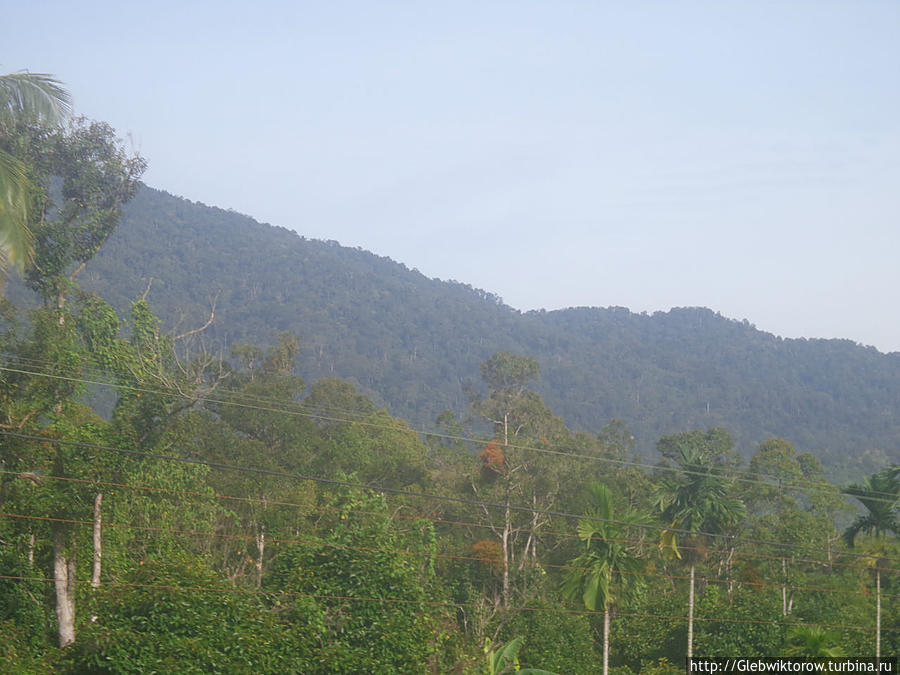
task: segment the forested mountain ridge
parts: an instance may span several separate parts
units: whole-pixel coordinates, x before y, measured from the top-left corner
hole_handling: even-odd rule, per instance
[[[216,322],[207,335],[217,343],[273,343],[279,330],[300,336],[299,373],[309,382],[331,375],[354,380],[397,415],[428,428],[442,410],[466,411],[466,387],[477,385],[479,364],[496,351],[508,350],[537,358],[543,373],[536,387],[549,406],[574,426],[597,431],[612,418],[621,418],[636,436],[638,448],[649,449],[661,435],[697,427],[723,426],[732,432],[744,453],[769,436],[783,436],[834,465],[857,461],[867,452],[861,469],[900,459],[900,353],[885,354],[846,340],[796,340],[779,338],[700,307],[646,315],[619,308],[586,308],[520,313],[493,295],[459,283],[434,280],[389,259],[331,242],[308,240],[288,230],[259,223],[244,215],[191,202],[145,186],[125,209],[121,225],[81,276],[81,283],[123,310],[153,280],[149,300],[168,324],[194,325],[208,314],[211,300],[217,296]]]

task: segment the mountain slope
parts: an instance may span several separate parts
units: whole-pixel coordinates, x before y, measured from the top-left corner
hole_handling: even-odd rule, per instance
[[[466,410],[465,385],[479,385],[479,364],[497,350],[510,350],[538,358],[544,370],[537,388],[550,406],[573,426],[596,431],[615,416],[623,419],[636,435],[639,448],[650,449],[660,435],[696,427],[724,426],[734,434],[744,452],[771,435],[780,435],[834,463],[874,448],[873,460],[900,459],[900,353],[886,354],[842,340],[789,340],[776,337],[704,309],[680,309],[648,315],[617,308],[587,308],[521,313],[504,305],[498,297],[459,283],[433,280],[388,259],[330,242],[307,240],[286,229],[260,224],[245,216],[177,198],[147,187],[127,206],[121,226],[83,275],[82,282],[122,309],[143,292],[150,277],[154,278],[150,300],[168,324],[194,325],[207,315],[211,298],[218,293],[217,320],[209,338],[221,343],[271,343],[282,329],[300,335],[302,348],[298,370],[309,381],[332,375],[353,379],[394,413],[426,428],[443,409]]]

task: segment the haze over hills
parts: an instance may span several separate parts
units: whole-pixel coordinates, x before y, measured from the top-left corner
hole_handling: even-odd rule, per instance
[[[621,418],[634,433],[638,450],[650,450],[661,435],[698,427],[727,427],[746,454],[760,441],[775,435],[790,439],[800,449],[814,452],[835,469],[862,470],[900,459],[900,357],[844,340],[782,339],[704,308],[685,308],[646,315],[619,308],[581,308],[523,313],[507,306],[496,296],[457,282],[430,279],[395,261],[330,241],[308,240],[284,228],[261,224],[242,214],[194,203],[145,186],[126,208],[120,227],[83,274],[80,282],[122,309],[143,292],[152,276],[151,303],[167,324],[195,325],[208,315],[210,300],[218,294],[216,322],[207,335],[218,344],[273,343],[279,330],[300,336],[299,372],[308,383],[333,375],[354,380],[380,403],[419,428],[432,428],[436,416],[447,408],[463,416],[468,404],[467,387],[479,388],[479,365],[496,351],[507,350],[537,358],[543,373],[535,387],[552,409],[574,427],[596,432],[613,418]]]

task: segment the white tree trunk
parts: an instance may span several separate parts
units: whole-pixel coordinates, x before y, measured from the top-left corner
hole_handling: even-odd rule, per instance
[[[256,582],[257,588],[261,587],[263,568],[263,561],[265,550],[265,535],[264,528],[261,526],[256,538],[258,553],[256,564],[257,577]]]
[[[510,544],[509,540],[511,529],[511,516],[509,496],[508,488],[505,505],[504,522],[503,529],[501,535],[503,561],[502,582],[502,603],[505,608],[509,605],[510,570]]]
[[[93,589],[99,588],[101,581],[102,538],[101,530],[102,522],[102,514],[101,510],[102,504],[102,493],[98,493],[95,497],[94,504],[93,535],[93,562],[91,584]]]
[[[74,642],[75,638],[74,622],[75,612],[74,594],[75,574],[74,558],[67,560],[65,546],[65,534],[61,527],[56,527],[53,534],[54,556],[54,574],[59,645],[62,648]]]
[[[881,639],[880,641],[881,625],[881,595],[880,572],[876,567],[876,658],[880,658],[880,647]]]
[[[507,468],[504,467],[507,471],[505,479],[506,485],[504,524],[502,535],[503,568],[502,591],[502,603],[505,608],[509,605],[509,590],[510,544],[509,539],[511,531],[510,486],[510,480]],[[504,414],[504,462],[507,461],[509,451],[508,444],[508,412]]]
[[[793,590],[788,594],[788,590],[787,585],[789,581],[786,564],[786,558],[781,558],[783,583],[781,587],[782,597],[782,606],[783,616],[787,616],[792,613],[792,609],[794,597]]]
[[[92,589],[98,589],[101,583],[102,553],[102,493],[97,493],[95,497],[94,506],[94,512],[92,537],[93,551],[93,561],[91,583]],[[95,614],[91,614],[90,621],[95,623],[99,617]]]
[[[727,561],[727,566],[726,568],[729,581],[728,588],[729,601],[730,603],[733,596],[734,585],[733,562],[733,557],[735,552],[735,548],[733,545],[729,550]]]
[[[782,558],[781,561],[783,582],[781,587],[782,603],[782,615],[786,617],[788,613],[787,606],[787,589],[785,584],[787,575],[786,570],[786,562],[784,558]]]
[[[689,607],[688,626],[688,631],[687,658],[692,658],[693,634],[694,602],[695,572],[695,566],[692,562],[690,569]]]
[[[604,608],[603,659],[603,675],[608,675],[609,647],[610,619],[610,614],[609,605],[607,602]]]

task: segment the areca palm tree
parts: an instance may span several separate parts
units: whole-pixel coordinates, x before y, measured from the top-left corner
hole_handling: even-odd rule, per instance
[[[853,547],[859,534],[875,535],[875,540],[869,548],[872,554],[867,560],[874,571],[876,584],[876,657],[880,657],[881,607],[881,567],[883,560],[884,536],[890,533],[896,537],[900,535],[900,467],[895,467],[878,472],[864,479],[862,483],[849,485],[841,491],[859,500],[866,509],[844,532],[843,537],[848,546]]]
[[[577,531],[584,545],[584,551],[570,563],[574,569],[569,571],[563,581],[563,594],[571,601],[581,601],[588,610],[595,611],[602,606],[604,614],[603,643],[603,674],[608,674],[610,618],[610,607],[631,598],[643,585],[643,579],[635,574],[642,569],[643,563],[639,549],[628,543],[629,524],[639,525],[649,523],[649,516],[631,510],[616,517],[613,510],[611,493],[605,485],[597,484],[591,488],[596,506],[587,517],[579,521]]]
[[[840,636],[827,630],[821,626],[811,625],[796,625],[791,628],[787,636],[788,640],[784,655],[789,656],[816,657],[826,657],[833,658],[847,655],[839,645]]]
[[[24,72],[0,75],[0,141],[10,137],[17,122],[23,121],[51,124],[58,124],[70,111],[70,95],[58,80],[49,74]],[[31,256],[32,242],[29,227],[28,197],[31,187],[26,165],[3,147],[5,143],[0,145],[0,269],[6,270],[13,265],[21,273]]]
[[[687,561],[690,569],[690,579],[688,617],[687,658],[692,658],[693,638],[694,597],[696,565],[703,557],[702,553],[706,540],[726,533],[740,523],[744,513],[743,501],[730,495],[733,480],[726,475],[716,472],[716,468],[701,449],[686,445],[679,448],[676,460],[679,470],[676,474],[662,478],[656,490],[655,502],[668,526],[662,533],[659,546],[676,557]],[[680,537],[690,541],[690,546],[679,546]]]

